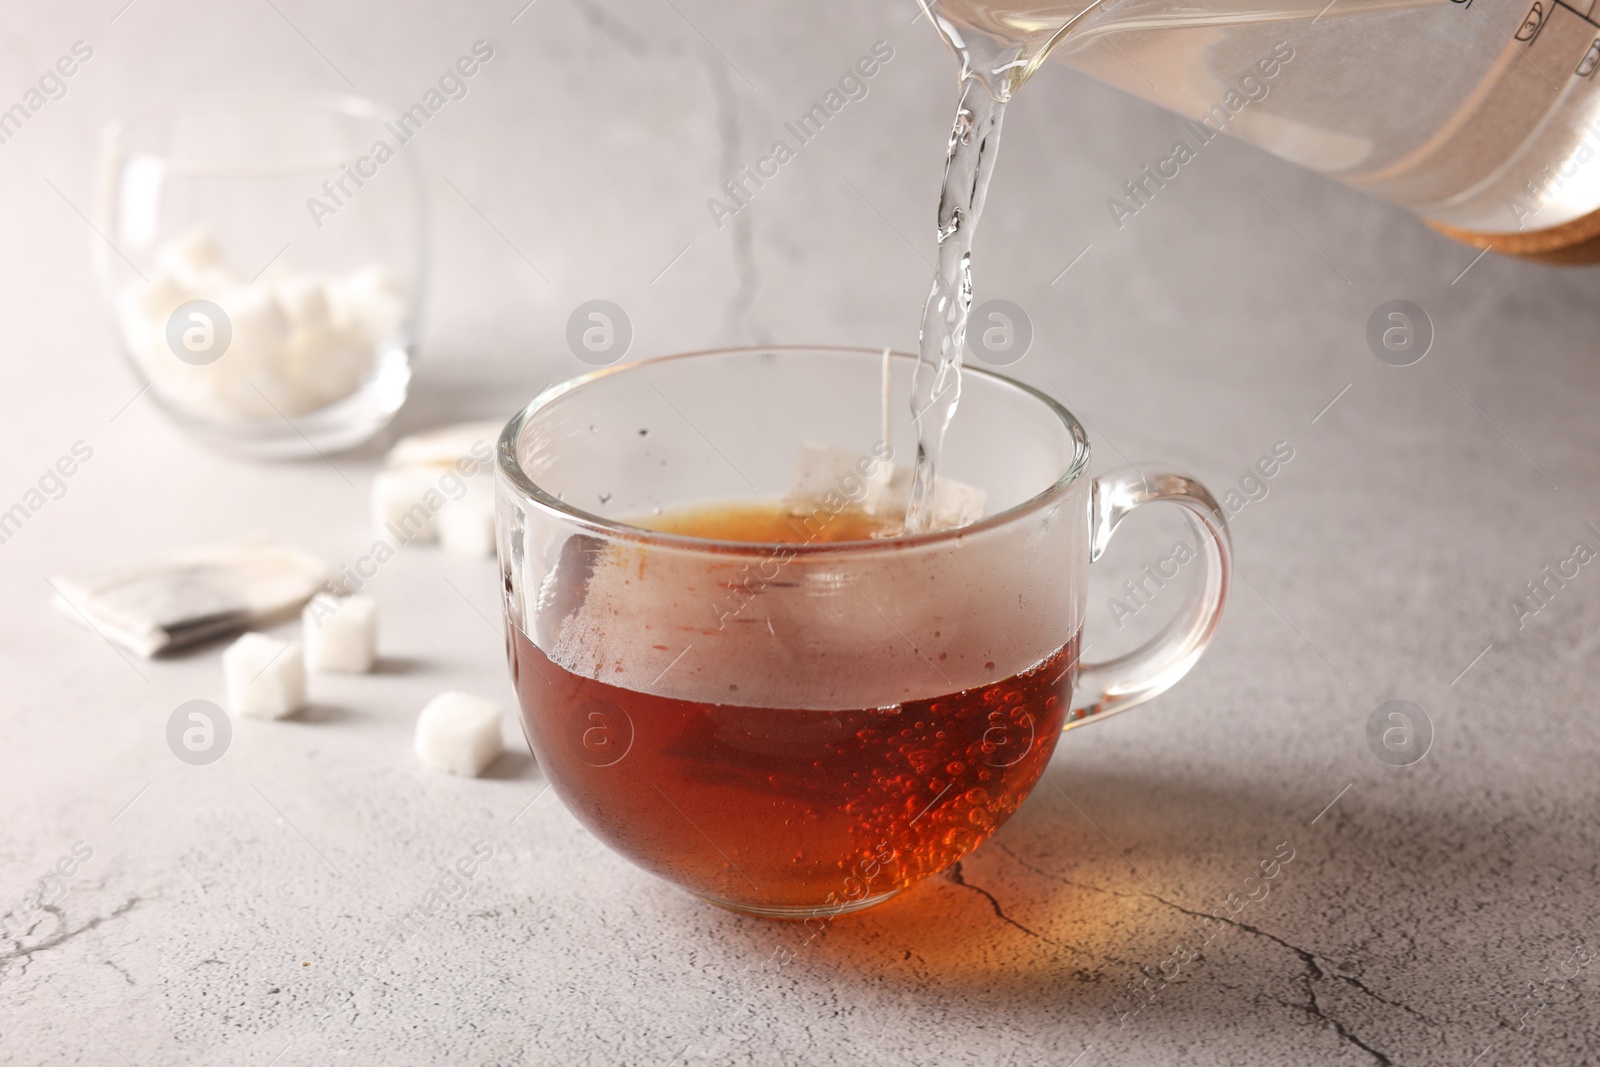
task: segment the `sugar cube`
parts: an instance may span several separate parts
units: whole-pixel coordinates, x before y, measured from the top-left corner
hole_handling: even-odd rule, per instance
[[[371,598],[360,595],[340,598],[320,593],[310,601],[302,612],[306,666],[312,672],[369,673],[376,661],[377,605]]]
[[[288,366],[290,375],[317,407],[330,404],[356,391],[372,365],[372,353],[369,348],[325,326],[297,325],[291,340],[279,356]]]
[[[177,280],[178,284],[187,290],[211,289],[210,282],[229,273],[212,236],[204,230],[193,229],[179,234],[161,245],[156,251],[154,256],[157,267]]]
[[[494,445],[501,428],[495,421],[451,425],[400,439],[386,458],[386,469],[373,481],[373,519],[378,535],[398,544],[439,541],[449,550],[476,556],[493,555],[495,547],[495,488],[492,463]]]
[[[273,420],[305,414],[331,405],[360,390],[372,366],[376,342],[392,343],[405,330],[407,300],[392,271],[375,264],[334,278],[300,271],[279,260],[248,281],[224,261],[213,237],[202,229],[192,229],[176,236],[156,249],[154,282],[129,282],[118,300],[119,323],[129,350],[166,400],[192,415],[221,420]],[[222,307],[230,341],[217,360],[194,366],[172,358],[166,339],[167,320],[174,309],[195,298],[208,300]]]
[[[290,336],[291,322],[268,289],[262,286],[248,286],[232,289],[219,297],[218,302],[229,319],[231,331],[230,349],[236,347],[267,356],[274,356],[284,345]]]
[[[405,305],[399,281],[387,267],[375,264],[358,269],[345,279],[342,294],[347,306],[347,312],[369,343],[380,344],[392,341],[400,330],[405,320]]]
[[[274,295],[280,310],[298,328],[322,328],[328,326],[330,313],[325,285],[318,276],[307,274],[290,274],[279,279],[273,287]]]
[[[429,765],[458,775],[477,776],[503,752],[500,706],[488,700],[457,691],[447,691],[433,698],[423,709],[418,718],[414,745],[417,756]]]
[[[296,642],[283,641],[265,634],[251,632],[243,635],[225,651],[222,658],[225,684],[229,708],[234,714],[248,717],[277,719],[284,717],[305,706],[306,700],[305,672],[301,646]]]
[[[451,552],[482,557],[494,555],[496,544],[496,518],[493,488],[491,484],[487,486],[471,485],[461,499],[448,502],[435,519],[440,545]],[[474,483],[485,479],[474,479]]]
[[[372,491],[372,515],[376,535],[390,540],[398,546],[410,543],[428,543],[437,540],[435,513],[443,504],[443,498],[435,486],[435,480],[422,470],[382,470],[374,479]]]
[[[475,473],[482,464],[487,466],[504,425],[500,421],[488,420],[452,425],[406,436],[396,443],[386,458],[387,466],[394,467],[431,466],[442,467],[457,466],[460,460],[478,460],[463,471]]]
[[[124,312],[136,314],[140,328],[159,330],[164,343],[165,337],[165,328],[171,312],[188,299],[187,292],[168,274],[158,273],[144,285],[131,285],[125,288],[120,297],[124,304]]]

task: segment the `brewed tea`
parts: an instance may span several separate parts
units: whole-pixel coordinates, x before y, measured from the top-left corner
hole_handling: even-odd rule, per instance
[[[889,706],[816,710],[740,705],[737,692],[707,693],[704,701],[660,696],[599,681],[580,663],[557,664],[523,632],[514,631],[511,664],[527,734],[544,773],[580,820],[601,839],[647,868],[716,902],[737,901],[740,909],[788,916],[805,907],[823,913],[861,907],[959,860],[989,836],[1024,800],[1045,768],[1061,731],[1077,666],[1077,637],[1025,671],[973,688]],[[817,537],[797,537],[793,505],[776,503],[674,511],[640,523],[661,531],[724,541],[864,540],[891,534],[901,521],[845,511]],[[716,657],[719,642],[709,641],[688,654]],[[804,635],[774,635],[775,640],[804,640]]]
[[[850,505],[834,511],[808,501],[804,503],[735,503],[667,510],[662,513],[635,520],[633,524],[657,532],[738,542],[774,544],[829,543],[879,539],[896,536],[903,530],[900,516],[877,516]]]

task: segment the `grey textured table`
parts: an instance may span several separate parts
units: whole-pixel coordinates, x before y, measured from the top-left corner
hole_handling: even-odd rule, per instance
[[[712,910],[614,857],[565,812],[526,753],[507,757],[482,781],[426,771],[409,753],[414,713],[434,691],[460,687],[510,703],[492,564],[419,549],[380,574],[385,670],[371,678],[318,680],[313,711],[282,723],[242,721],[222,762],[194,769],[167,751],[163,728],[179,702],[222,697],[216,653],[133,663],[50,609],[47,577],[180,545],[264,531],[337,560],[368,544],[366,492],[382,443],[324,462],[254,466],[201,450],[161,418],[121,361],[89,265],[90,167],[98,125],[130,102],[230,89],[334,89],[409,101],[475,39],[493,41],[498,58],[418,143],[430,171],[437,267],[415,395],[396,428],[503,414],[547,382],[584,370],[563,342],[570,309],[601,296],[629,310],[637,356],[741,342],[911,345],[928,278],[933,202],[954,89],[950,59],[907,4],[556,0],[439,5],[205,4],[190,0],[99,0],[82,6],[10,5],[0,18],[0,96],[10,98],[78,38],[96,50],[69,88],[0,148],[5,385],[0,390],[0,502],[9,505],[79,439],[94,458],[1,549],[0,886],[9,909],[77,847],[67,893],[0,945],[0,1059],[8,1063],[1054,1063],[1555,1064],[1600,1060],[1595,951],[1597,571],[1587,565],[1533,616],[1518,620],[1509,600],[1600,522],[1600,316],[1593,273],[1482,259],[1389,209],[1232,142],[1218,142],[1119,231],[1104,200],[1171,144],[1179,120],[1059,69],[1046,73],[1014,105],[979,251],[979,292],[1028,308],[1037,340],[1016,374],[1059,391],[1094,425],[1098,467],[1150,457],[1188,467],[1221,491],[1282,440],[1295,456],[1234,519],[1240,580],[1213,649],[1181,687],[1137,714],[1068,736],[1026,808],[962,866],[820,936]],[[866,99],[852,103],[725,227],[713,225],[705,200],[880,39],[895,49]],[[1425,306],[1438,332],[1428,358],[1403,370],[1376,361],[1363,338],[1374,307],[1403,297]],[[1384,765],[1367,745],[1367,719],[1388,699],[1414,700],[1432,722],[1432,751],[1412,767]],[[493,850],[471,889],[401,945],[389,926],[480,840]],[[1125,638],[1160,606],[1116,634],[1105,601],[1166,535],[1154,518],[1097,572],[1089,632]],[[1247,876],[1289,853],[1264,900]]]

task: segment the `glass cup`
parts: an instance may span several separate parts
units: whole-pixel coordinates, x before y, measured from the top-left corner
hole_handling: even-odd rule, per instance
[[[547,389],[509,423],[498,442],[498,532],[510,660],[527,738],[550,784],[588,829],[629,860],[717,905],[758,916],[797,919],[863,909],[958,861],[996,831],[1036,785],[1063,729],[1098,720],[1164,692],[1192,667],[1213,634],[1228,590],[1231,548],[1224,515],[1206,488],[1179,473],[1129,470],[1088,478],[1089,444],[1080,422],[1047,395],[996,374],[969,367],[945,452],[949,495],[982,502],[980,518],[958,527],[872,540],[826,540],[826,526],[910,479],[895,457],[916,455],[910,418],[892,400],[909,396],[915,356],[853,349],[767,348],[697,353],[611,368]],[[1180,504],[1201,533],[1202,567],[1179,614],[1146,645],[1107,663],[1078,663],[1088,570],[1127,513],[1153,500]],[[719,540],[652,531],[643,525],[674,508],[771,502],[788,510],[795,538],[779,543]]]
[[[414,157],[379,104],[351,97],[322,95],[295,99],[207,101],[107,124],[99,158],[94,256],[102,284],[113,302],[119,341],[158,405],[186,431],[231,451],[262,458],[309,456],[354,447],[386,425],[406,399],[424,287],[427,256],[423,188]]]

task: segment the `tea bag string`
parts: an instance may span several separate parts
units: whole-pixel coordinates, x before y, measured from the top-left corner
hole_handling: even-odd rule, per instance
[[[892,375],[891,349],[887,347],[883,350],[881,384],[881,444],[886,450],[890,444],[890,435]]]

